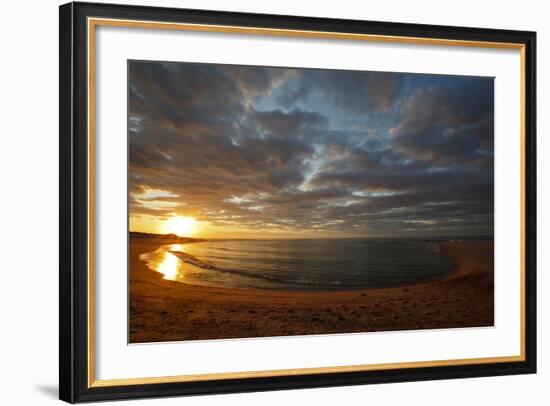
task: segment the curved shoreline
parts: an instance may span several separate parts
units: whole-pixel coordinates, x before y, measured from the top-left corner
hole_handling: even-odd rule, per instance
[[[187,284],[163,279],[163,275],[148,268],[138,256],[167,243],[165,239],[139,238],[130,240],[130,276],[129,280],[130,306],[129,318],[131,343],[144,342],[318,334],[438,328],[493,326],[493,243],[484,241],[441,243],[441,251],[456,263],[456,270],[447,275],[433,279],[381,288],[341,290],[303,291],[222,288]]]
[[[313,291],[325,292],[342,291],[358,291],[396,287],[401,287],[426,282],[433,281],[448,277],[458,270],[456,263],[450,256],[441,253],[441,243],[438,243],[437,255],[443,256],[450,260],[453,264],[452,269],[443,275],[425,276],[415,280],[409,281],[382,283],[370,286],[360,285],[347,285],[336,281],[332,282],[318,283],[314,281],[298,280],[287,279],[273,276],[247,272],[234,269],[227,269],[214,265],[208,263],[193,255],[186,252],[168,249],[163,247],[163,245],[169,246],[173,244],[161,244],[155,251],[162,250],[175,256],[182,262],[202,270],[207,271],[218,272],[223,274],[234,275],[248,279],[262,280],[287,286],[284,287],[232,286],[222,286],[222,283],[218,284],[210,282],[198,283],[192,281],[188,281],[175,279],[169,279],[176,282],[196,286],[205,286],[215,288],[266,291],[296,292],[301,293]],[[155,262],[144,259],[152,271],[159,272],[150,262]],[[155,252],[145,253],[146,254],[152,254]]]

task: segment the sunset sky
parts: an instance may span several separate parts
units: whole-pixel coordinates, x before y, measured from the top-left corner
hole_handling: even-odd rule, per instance
[[[208,64],[170,63],[131,61],[129,65],[129,209],[131,230],[212,238],[296,238],[493,235],[493,79],[468,77],[307,69],[272,68]]]

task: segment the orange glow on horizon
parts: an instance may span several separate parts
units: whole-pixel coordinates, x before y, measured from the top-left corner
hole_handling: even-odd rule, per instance
[[[156,234],[175,234],[181,237],[206,238],[240,238],[263,239],[269,238],[276,239],[301,238],[336,238],[356,237],[356,234],[341,232],[335,232],[323,229],[307,230],[301,230],[287,227],[283,228],[275,227],[260,227],[255,229],[236,224],[220,226],[203,219],[197,220],[194,216],[174,214],[167,218],[145,215],[130,215],[129,228],[131,232],[142,232]]]
[[[164,222],[163,227],[163,232],[170,234],[175,234],[181,237],[190,237],[194,235],[197,231],[198,226],[198,222],[193,217],[185,216],[173,216]]]

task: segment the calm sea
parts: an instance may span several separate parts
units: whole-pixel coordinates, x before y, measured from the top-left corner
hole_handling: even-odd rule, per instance
[[[164,274],[164,278],[191,284],[222,287],[297,290],[331,290],[379,287],[427,279],[445,275],[454,269],[453,261],[438,252],[439,243],[433,241],[413,240],[351,239],[303,239],[299,240],[216,240],[185,244],[173,244],[161,246],[157,251],[142,254],[140,258],[152,269]]]

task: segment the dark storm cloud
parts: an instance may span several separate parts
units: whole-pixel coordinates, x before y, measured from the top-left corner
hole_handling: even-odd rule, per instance
[[[200,64],[141,62],[129,62],[130,213],[164,217],[174,213],[191,213],[199,219],[220,226],[238,226],[249,229],[312,230],[362,235],[427,235],[492,234],[493,220],[493,79],[385,73],[250,67]]]
[[[297,100],[306,98],[314,93],[318,93],[327,101],[339,108],[357,113],[369,111],[385,111],[390,109],[398,96],[397,92],[404,82],[402,76],[396,74],[379,72],[373,72],[345,71],[319,70],[304,70],[299,73],[300,77],[300,83],[290,91],[279,95],[278,99],[283,105],[292,106]]]
[[[393,146],[406,154],[410,154],[414,158],[427,159],[435,163],[445,164],[445,162],[453,163],[478,159],[480,154],[492,154],[493,148],[493,84],[491,80],[470,78],[466,80],[455,79],[454,83],[446,87],[431,87],[418,90],[407,98],[404,104],[404,121],[390,131]]]
[[[261,111],[254,111],[248,116],[252,121],[256,123],[260,132],[264,132],[270,135],[275,135],[285,137],[291,136],[298,131],[308,131],[318,129],[322,126],[328,123],[327,118],[318,113],[299,110],[300,109],[296,109],[289,112],[285,112],[281,110]]]

